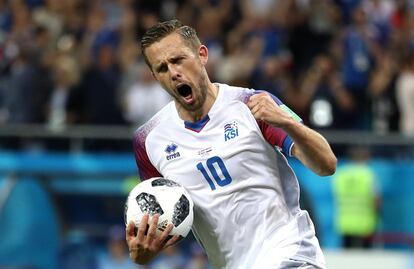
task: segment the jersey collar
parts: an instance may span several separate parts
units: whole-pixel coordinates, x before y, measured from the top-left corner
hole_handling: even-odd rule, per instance
[[[196,132],[199,133],[206,125],[209,121],[210,119],[208,114],[201,119],[196,122],[194,122],[184,121],[184,124],[185,128]]]
[[[174,115],[175,120],[182,126],[183,124],[186,129],[193,131],[197,133],[201,132],[202,130],[207,124],[210,120],[210,115],[214,114],[215,107],[217,106],[218,101],[221,97],[224,89],[223,84],[215,83],[214,84],[219,87],[218,88],[218,93],[217,97],[210,110],[208,114],[198,121],[196,122],[185,121],[181,119],[175,106],[174,101],[171,102],[171,108]]]

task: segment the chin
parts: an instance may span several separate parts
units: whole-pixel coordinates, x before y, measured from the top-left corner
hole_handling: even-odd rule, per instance
[[[201,103],[197,102],[197,100],[192,104],[185,104],[187,103],[182,104],[184,108],[188,111],[194,112],[201,109],[202,107]]]

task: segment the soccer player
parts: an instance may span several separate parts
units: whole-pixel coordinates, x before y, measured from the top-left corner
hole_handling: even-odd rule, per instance
[[[201,44],[194,29],[176,20],[171,20],[156,25],[147,30],[141,41],[142,50],[146,61],[153,75],[174,99],[135,132],[134,151],[140,175],[143,180],[153,177],[160,176],[176,181],[186,188],[194,201],[194,221],[192,230],[196,238],[207,253],[209,261],[214,268],[241,269],[264,268],[325,268],[324,258],[314,231],[314,227],[307,212],[299,208],[299,188],[297,179],[283,154],[295,157],[320,176],[333,174],[336,168],[336,158],[327,142],[321,135],[302,124],[300,118],[290,110],[278,99],[268,93],[211,82],[205,68],[208,60],[208,48]],[[127,225],[126,236],[131,258],[137,263],[144,264],[149,262],[164,248],[176,242],[178,237],[168,237],[172,224],[157,237],[156,233],[158,216],[144,216],[135,235],[133,221]]]

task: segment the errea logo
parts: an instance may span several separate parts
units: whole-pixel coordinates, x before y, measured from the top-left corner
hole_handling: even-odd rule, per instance
[[[169,160],[171,160],[180,157],[180,153],[177,150],[178,146],[175,144],[174,143],[167,145],[167,146],[164,151],[167,153],[166,159]]]
[[[238,123],[235,121],[233,121],[224,125],[224,137],[225,141],[227,141],[236,137],[239,135],[238,128]]]

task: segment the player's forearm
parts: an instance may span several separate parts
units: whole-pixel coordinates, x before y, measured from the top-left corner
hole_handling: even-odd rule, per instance
[[[292,154],[300,160],[305,165],[317,174],[323,176],[332,175],[336,169],[337,160],[328,143],[322,135],[300,123],[292,120],[283,128],[289,135],[295,143]]]

